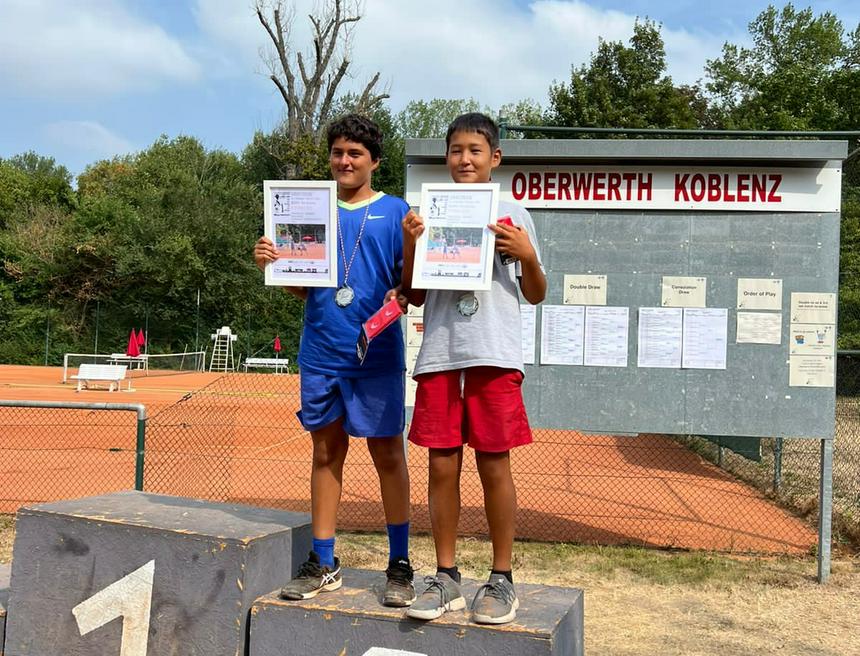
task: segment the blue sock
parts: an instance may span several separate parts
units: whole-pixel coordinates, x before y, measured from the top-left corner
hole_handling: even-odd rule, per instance
[[[319,555],[321,566],[327,566],[330,568],[334,568],[334,553],[335,537],[324,539],[312,538],[313,551]]]
[[[387,524],[387,530],[389,542],[389,561],[400,559],[408,559],[409,521],[401,524]]]

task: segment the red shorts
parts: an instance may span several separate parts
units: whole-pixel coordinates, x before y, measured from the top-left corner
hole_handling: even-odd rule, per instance
[[[415,407],[408,439],[415,444],[430,448],[455,448],[467,443],[478,452],[505,452],[514,447],[531,443],[532,436],[521,394],[523,374],[517,370],[484,366],[416,375],[417,389]]]

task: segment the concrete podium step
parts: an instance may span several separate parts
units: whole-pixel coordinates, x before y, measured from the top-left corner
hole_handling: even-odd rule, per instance
[[[248,611],[256,598],[286,582],[306,557],[312,543],[308,515],[136,492],[123,492],[103,496],[24,507],[17,514],[4,656],[126,656],[169,655],[232,656],[245,654]]]
[[[583,592],[577,589],[521,584],[516,586],[520,604],[516,619],[510,624],[495,626],[477,625],[470,622],[468,610],[448,613],[428,623],[406,618],[404,610],[383,607],[380,602],[384,579],[384,573],[345,569],[343,574],[344,584],[340,590],[297,602],[281,600],[273,593],[257,599],[251,610],[250,656],[426,656],[461,656],[490,653],[494,656],[581,656],[583,652]],[[481,582],[464,580],[463,593],[469,603]],[[419,591],[424,587],[416,577]]]

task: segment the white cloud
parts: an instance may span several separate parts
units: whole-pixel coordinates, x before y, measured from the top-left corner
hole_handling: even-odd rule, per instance
[[[242,58],[246,60],[256,60],[259,46],[263,43],[264,32],[255,15],[252,3],[233,0],[196,0],[192,11],[199,29],[216,43],[225,45]]]
[[[354,32],[353,79],[347,80],[343,90],[360,90],[373,74],[380,71],[382,82],[389,85],[395,112],[412,99],[472,97],[491,107],[530,97],[546,105],[550,83],[569,80],[570,68],[587,62],[601,39],[629,43],[636,14],[598,8],[580,0],[534,0],[526,6],[519,6],[512,0],[435,0],[365,0],[363,17]],[[224,57],[235,56],[258,71],[264,70],[259,58],[260,46],[267,46],[268,39],[248,3],[225,0],[197,0],[195,14],[201,31],[220,46]],[[723,41],[745,42],[744,34],[693,33],[689,30],[662,28],[667,51],[668,72],[676,83],[692,83],[703,76],[705,60],[719,55]],[[307,15],[315,3],[310,0],[298,0],[293,27],[294,44],[303,49],[310,43]]]
[[[74,121],[64,120],[45,125],[42,131],[50,146],[69,150],[93,158],[110,158],[116,155],[123,155],[131,152],[136,149],[131,143],[122,137],[112,132],[99,123],[92,121]]]
[[[433,0],[433,11],[427,11],[424,4],[394,0],[371,0],[359,29],[355,58],[367,75],[377,70],[390,78],[395,105],[403,104],[412,98],[449,97],[473,97],[493,108],[528,96],[546,105],[548,88],[553,80],[569,80],[571,66],[583,65],[598,47],[599,39],[627,42],[632,34],[636,15],[600,9],[576,0],[536,0],[523,9],[493,0]],[[725,37],[664,28],[662,33],[667,49],[668,71],[678,83],[691,83],[702,76],[705,59],[717,56]]]
[[[53,98],[108,96],[121,93],[148,91],[168,82],[186,82],[200,77],[200,68],[179,42],[160,27],[133,16],[114,0],[78,0],[74,2],[51,2],[47,0],[4,0],[0,27],[0,82],[9,90],[20,95]]]
[[[203,48],[205,58],[211,61],[217,74],[247,75],[251,71],[269,74],[260,57],[261,49],[271,50],[271,41],[257,18],[252,0],[196,0],[192,13],[207,44]],[[315,0],[290,0],[286,5],[295,7],[291,33],[294,42],[303,50],[310,44],[310,25],[307,17],[317,4]]]

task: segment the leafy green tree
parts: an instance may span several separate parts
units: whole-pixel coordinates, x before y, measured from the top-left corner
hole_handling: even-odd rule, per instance
[[[29,196],[29,181],[26,173],[6,161],[0,159],[0,229],[4,228],[8,218],[14,209],[26,202]]]
[[[100,351],[121,349],[130,328],[150,325],[150,353],[193,348],[196,329],[196,298],[200,291],[200,348],[207,346],[209,332],[225,324],[242,333],[242,347],[261,349],[279,333],[290,358],[295,356],[301,323],[301,309],[295,301],[262,284],[262,276],[252,263],[251,248],[262,226],[262,200],[259,182],[249,182],[247,164],[226,151],[208,151],[195,138],[181,137],[173,140],[162,138],[138,155],[95,163],[81,175],[66,207],[49,201],[12,203],[0,236],[0,297],[3,307],[0,317],[0,355],[5,361],[40,362],[44,356],[46,324],[51,323],[50,355],[56,365],[63,351],[92,351],[97,330]],[[29,169],[19,187],[26,188],[40,171]],[[4,161],[3,173],[11,170]]]
[[[641,128],[692,128],[699,126],[700,118],[697,114],[698,90],[690,87],[675,87],[671,79],[666,73],[665,49],[659,26],[650,20],[636,20],[629,47],[620,42],[601,40],[589,63],[573,69],[569,83],[551,84],[548,118],[555,125],[569,126]]]
[[[848,349],[860,349],[860,186],[846,186],[843,194],[840,248],[839,325],[838,329],[839,339],[838,347]]]
[[[14,156],[8,160],[9,164],[23,172],[27,176],[29,201],[34,204],[43,203],[69,208],[74,206],[75,196],[71,184],[71,175],[66,167],[57,164],[53,158],[41,156],[31,151],[23,154]]]
[[[718,124],[728,129],[831,130],[858,126],[858,106],[856,95],[860,62],[859,27],[845,40],[843,25],[833,13],[826,12],[816,16],[810,8],[798,10],[790,2],[780,10],[771,5],[749,24],[749,30],[753,46],[748,48],[726,43],[720,58],[708,61],[706,67],[707,87]]]
[[[833,13],[825,12],[816,16],[810,8],[798,10],[790,3],[779,9],[769,6],[749,24],[752,47],[741,47],[727,42],[719,59],[708,61],[706,68],[713,117],[720,127],[735,129],[798,130],[856,130],[860,124],[860,102],[856,91],[860,88],[860,26],[846,36],[842,22]],[[843,180],[843,197],[840,251],[839,344],[840,348],[860,348],[860,162],[856,159],[846,165]]]
[[[404,138],[440,138],[445,136],[449,124],[459,115],[469,112],[479,112],[492,113],[488,108],[484,108],[474,99],[446,99],[436,98],[428,101],[422,100],[409,101],[405,108],[396,114],[394,123],[400,135]]]
[[[527,125],[539,126],[544,124],[546,119],[544,110],[539,103],[530,98],[514,102],[505,104],[500,107],[497,114],[500,120],[503,119],[510,124]]]

